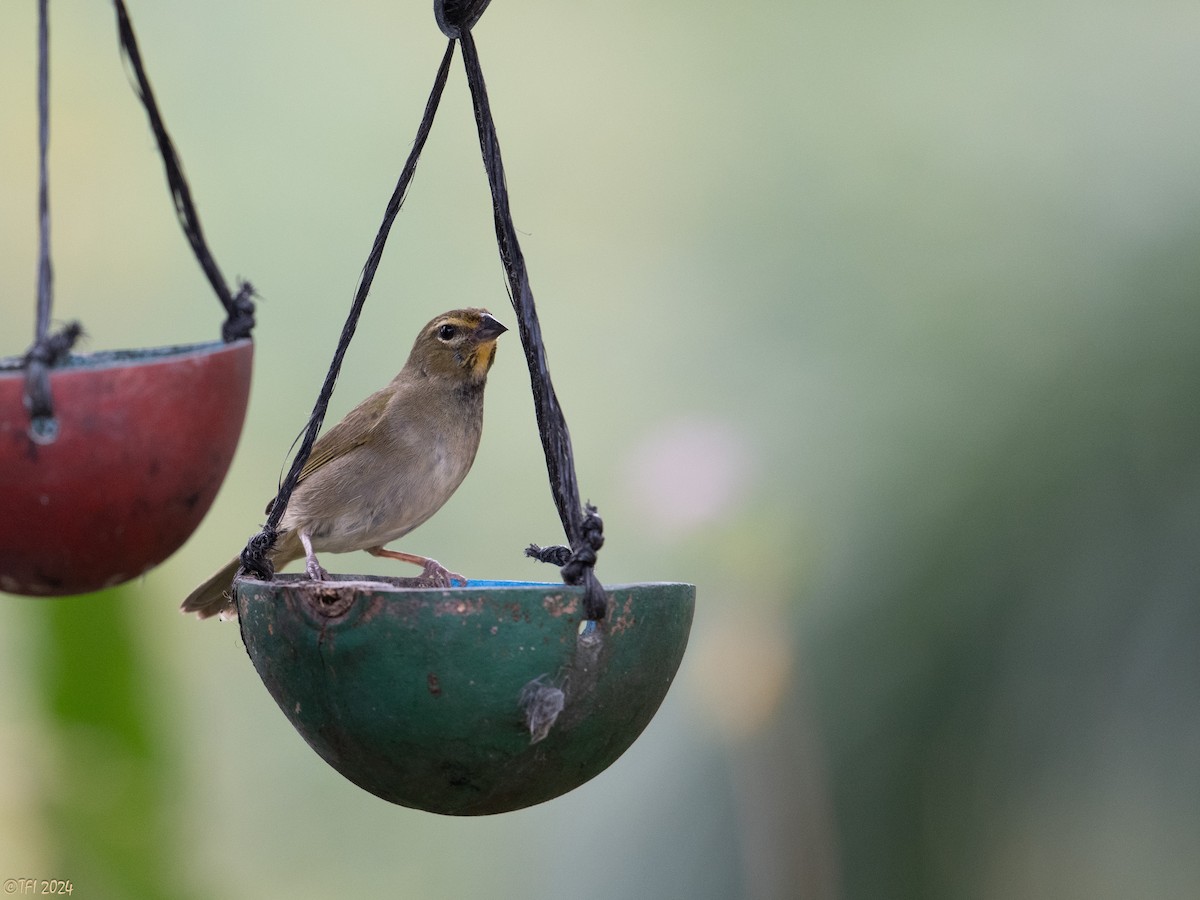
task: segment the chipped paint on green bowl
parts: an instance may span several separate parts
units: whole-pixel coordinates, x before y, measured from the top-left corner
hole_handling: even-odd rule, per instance
[[[476,582],[449,589],[404,588],[370,576],[331,576],[331,581],[313,582],[299,575],[280,575],[271,583],[243,577],[236,580],[236,598],[244,643],[257,672],[287,718],[322,758],[356,785],[392,803],[446,815],[481,815],[517,810],[557,797],[588,781],[613,763],[643,731],[663,701],[685,652],[694,610],[695,586],[681,583],[647,583],[607,586],[610,602],[607,618],[594,624],[583,619],[581,588],[546,583]],[[523,691],[531,686],[550,693],[550,721],[535,742],[522,702]]]

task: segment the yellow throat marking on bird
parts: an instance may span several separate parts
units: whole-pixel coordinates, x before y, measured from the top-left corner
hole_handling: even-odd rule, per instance
[[[472,374],[477,379],[483,379],[488,373],[495,357],[497,344],[496,338],[479,345],[475,353]]]

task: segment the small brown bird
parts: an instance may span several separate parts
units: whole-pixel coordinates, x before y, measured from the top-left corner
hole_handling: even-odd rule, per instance
[[[428,558],[386,549],[385,545],[409,533],[433,515],[457,489],[473,464],[481,435],[485,383],[496,354],[496,339],[508,329],[484,309],[472,308],[450,311],[431,320],[419,333],[405,366],[388,386],[368,397],[316,441],[280,523],[272,560],[276,569],[304,556],[308,577],[318,580],[327,577],[316,556],[316,551],[340,553],[358,550],[423,566],[422,578],[432,584],[446,586],[467,580]],[[230,590],[241,560],[237,556],[184,599],[181,610],[204,618],[234,609]]]

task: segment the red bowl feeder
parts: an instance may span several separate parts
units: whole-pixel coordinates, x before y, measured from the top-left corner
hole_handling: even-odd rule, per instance
[[[162,562],[184,543],[208,511],[229,467],[241,433],[247,407],[253,356],[252,340],[74,355],[53,369],[49,377],[58,434],[49,444],[34,441],[24,401],[25,377],[20,358],[0,361],[0,591],[36,596],[62,596],[95,591],[133,579]]]

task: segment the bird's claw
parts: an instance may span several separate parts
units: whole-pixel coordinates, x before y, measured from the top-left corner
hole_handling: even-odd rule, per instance
[[[328,573],[319,563],[314,557],[308,559],[306,563],[306,573],[309,579],[316,581],[323,581],[328,580]]]
[[[457,573],[451,572],[435,560],[427,558],[422,569],[421,579],[428,582],[437,587],[453,587],[456,580],[464,587],[467,583],[467,578]]]

